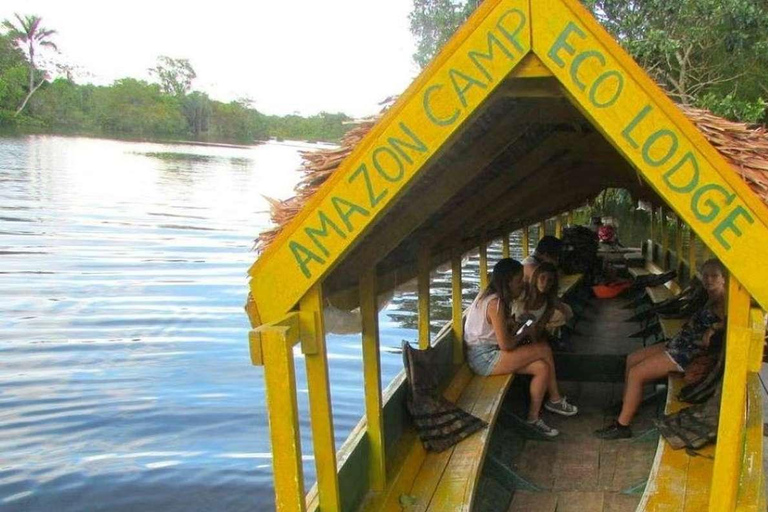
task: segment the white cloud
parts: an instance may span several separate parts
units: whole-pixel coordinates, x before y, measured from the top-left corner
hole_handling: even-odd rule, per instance
[[[128,76],[149,79],[147,71],[159,54],[190,59],[199,76],[194,86],[225,102],[245,95],[254,99],[256,108],[270,114],[333,112],[340,111],[355,115],[368,115],[378,110],[377,103],[389,95],[401,93],[418,72],[411,58],[414,48],[407,17],[411,7],[411,0],[366,1],[356,0],[295,0],[280,2],[259,0],[248,2],[229,0],[195,3],[178,1],[140,0],[119,3],[78,0],[6,0],[0,7],[0,18],[7,18],[16,13],[41,15],[45,27],[58,30],[56,41],[68,61],[81,66],[90,73],[90,80],[96,83],[108,83],[117,78]]]

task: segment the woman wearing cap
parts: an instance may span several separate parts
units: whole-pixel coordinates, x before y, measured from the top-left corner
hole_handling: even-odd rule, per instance
[[[531,401],[528,417],[529,424],[546,436],[553,437],[559,434],[557,430],[548,426],[540,417],[540,411],[546,392],[550,399],[543,405],[549,411],[566,416],[573,416],[579,411],[560,394],[556,380],[554,362],[549,344],[538,342],[530,343],[535,337],[535,328],[530,325],[521,324],[517,318],[511,318],[509,313],[512,303],[522,295],[524,288],[522,263],[510,258],[501,259],[494,267],[490,283],[478,296],[468,310],[464,333],[469,367],[477,374],[486,376],[516,372],[533,376],[530,389]],[[511,323],[512,327],[511,334],[508,327]]]

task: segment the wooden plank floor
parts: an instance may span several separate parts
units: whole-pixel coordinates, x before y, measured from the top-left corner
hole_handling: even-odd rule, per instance
[[[560,436],[551,441],[525,440],[510,466],[516,474],[542,490],[536,491],[515,490],[508,512],[634,512],[641,498],[643,485],[647,479],[654,460],[658,437],[652,430],[652,421],[662,404],[649,404],[644,406],[633,424],[634,439],[606,441],[595,438],[593,432],[613,420],[617,414],[607,406],[620,400],[624,383],[578,382],[564,382],[559,384],[563,393],[581,409],[576,417],[566,418],[544,412],[543,417],[548,424],[560,430]],[[641,340],[626,337],[640,328],[638,323],[624,321],[633,315],[635,311],[622,309],[626,301],[621,299],[591,301],[577,327],[578,331],[571,339],[571,354],[604,354],[623,355],[642,347]]]

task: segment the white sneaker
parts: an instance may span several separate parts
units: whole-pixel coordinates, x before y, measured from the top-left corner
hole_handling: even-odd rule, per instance
[[[555,437],[559,435],[559,431],[558,430],[547,425],[543,420],[539,418],[535,422],[528,421],[528,425],[532,427],[536,430],[541,434],[547,437]]]
[[[547,400],[544,405],[544,408],[548,411],[564,416],[572,416],[578,414],[578,408],[574,405],[567,402],[566,397],[563,396],[559,402],[554,402]]]

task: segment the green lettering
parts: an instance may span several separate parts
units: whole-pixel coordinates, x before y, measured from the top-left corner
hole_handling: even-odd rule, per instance
[[[356,213],[365,216],[369,216],[369,211],[362,207],[345,199],[335,196],[330,199],[331,200],[331,201],[335,208],[338,215],[342,220],[346,226],[349,232],[353,231],[354,227],[350,221],[349,218]],[[346,207],[345,211],[341,208]]]
[[[465,95],[465,93],[475,86],[485,89],[488,88],[486,84],[466,74],[454,69],[449,69],[449,75],[455,91],[464,107],[467,107],[467,101]],[[457,79],[462,79],[465,83],[463,87],[460,86]]]
[[[526,25],[526,17],[523,11],[516,9],[512,9],[505,12],[499,19],[497,26],[499,30],[515,47],[519,52],[523,52],[524,50],[523,46],[517,41],[517,37]],[[504,25],[504,21],[510,14],[516,14],[519,18],[519,23],[510,33]]]
[[[565,63],[558,54],[559,50],[564,50],[570,55],[574,55],[575,49],[567,41],[569,36],[574,33],[582,39],[586,39],[586,34],[572,21],[567,24],[565,28],[554,42],[548,53],[548,56],[558,67],[565,68]]]
[[[589,98],[593,105],[599,108],[606,108],[615,104],[623,91],[624,81],[623,75],[615,70],[611,70],[600,75],[595,81],[590,89]],[[606,102],[598,102],[597,97],[597,92],[601,84],[611,77],[617,77],[617,84],[616,89],[611,97]]]
[[[424,153],[428,152],[428,148],[418,137],[412,130],[410,130],[404,122],[400,122],[399,124],[402,131],[409,137],[411,141],[410,143],[393,137],[388,138],[388,142],[408,164],[412,164],[413,162],[412,158],[401,148],[404,147],[420,153]]]
[[[374,166],[381,177],[390,182],[396,182],[403,178],[404,172],[404,167],[397,154],[393,150],[388,147],[379,147],[373,151],[372,159],[373,159]],[[380,155],[383,154],[389,155],[396,163],[398,168],[395,174],[390,175],[380,161]]]
[[[320,241],[317,237],[325,237],[329,236],[328,226],[330,227],[343,239],[347,238],[342,230],[332,221],[328,217],[323,211],[319,211],[318,216],[321,224],[319,229],[311,227],[306,227],[304,231],[326,258],[329,254],[329,252],[325,246]]]
[[[699,165],[696,158],[690,150],[681,159],[677,164],[663,175],[663,180],[671,190],[680,193],[689,193],[695,189],[699,181]],[[671,178],[684,166],[686,162],[690,162],[692,171],[689,181],[684,185],[677,185],[673,183]]]
[[[586,90],[586,85],[578,79],[578,73],[581,66],[588,58],[593,58],[599,61],[602,66],[606,66],[606,61],[603,55],[599,51],[589,50],[581,53],[573,59],[570,69],[570,75],[575,85],[582,91]]]
[[[652,107],[649,105],[647,105],[641,109],[641,110],[629,124],[622,132],[622,136],[626,139],[633,148],[638,149],[640,145],[632,138],[631,133],[648,114],[652,111]]]
[[[491,61],[493,61],[493,45],[496,44],[510,60],[514,58],[512,54],[493,33],[488,33],[487,39],[488,43],[488,53],[483,53],[476,51],[470,51],[467,56],[472,60],[476,67],[483,73],[487,80],[492,81],[493,78],[491,74],[479,60],[480,59]]]
[[[448,126],[454,123],[461,113],[457,108],[452,115],[446,118],[441,118],[434,114],[431,105],[430,100],[433,93],[443,88],[443,84],[436,84],[427,88],[424,93],[423,100],[423,107],[428,118],[435,124],[441,126]]]
[[[725,205],[730,205],[737,195],[731,194],[720,185],[712,184],[707,184],[698,189],[693,195],[691,201],[691,207],[697,219],[705,223],[709,223],[717,217],[721,210],[720,206],[710,199],[707,199],[704,204],[710,209],[707,213],[702,212],[699,207],[699,202],[704,194],[709,191],[714,191],[720,193],[725,199]]]
[[[314,261],[322,265],[325,261],[307,248],[295,241],[290,241],[289,246],[306,279],[311,277],[311,273],[308,267],[308,262]]]
[[[373,185],[366,164],[361,164],[348,179],[348,183],[352,183],[358,175],[363,175],[369,199],[369,205],[371,209],[375,208],[382,199],[387,195],[388,191],[386,188],[377,196],[374,191]]]
[[[675,133],[667,129],[663,129],[655,132],[647,139],[643,147],[642,152],[643,159],[645,163],[654,167],[660,166],[667,162],[674,154],[678,147],[678,139]],[[659,159],[653,159],[650,152],[655,142],[663,137],[667,137],[670,138],[671,142],[670,146],[665,155]]]
[[[726,250],[731,250],[731,245],[723,238],[723,231],[728,230],[733,231],[737,237],[741,237],[743,233],[740,228],[736,225],[736,222],[739,217],[744,217],[750,225],[754,223],[754,219],[746,209],[741,206],[737,206],[725,219],[724,218],[715,229],[713,233],[716,238]]]

